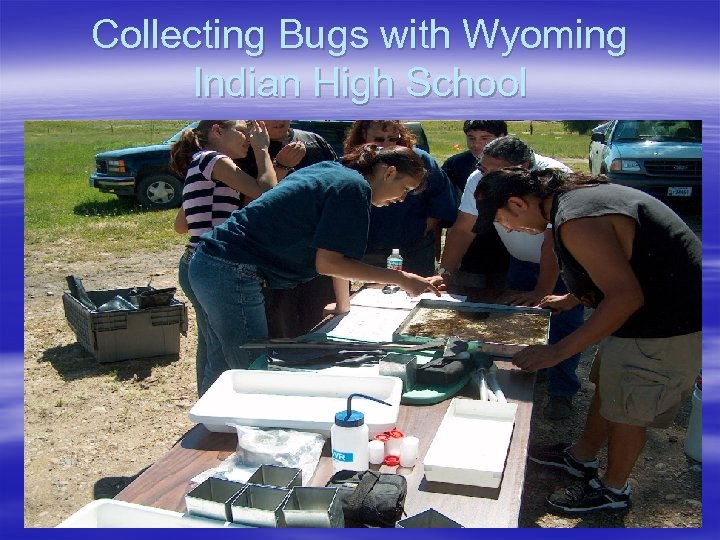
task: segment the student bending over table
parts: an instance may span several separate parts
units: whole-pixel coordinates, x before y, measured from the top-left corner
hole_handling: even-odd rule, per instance
[[[408,194],[422,189],[426,172],[420,159],[410,148],[402,147],[379,149],[374,145],[364,145],[343,157],[340,162],[324,162],[307,167],[289,176],[275,188],[241,209],[234,211],[228,219],[201,239],[190,264],[189,278],[207,321],[206,331],[208,360],[202,386],[204,393],[225,369],[247,369],[253,358],[240,345],[268,337],[262,291],[263,282],[271,288],[288,288],[322,274],[345,280],[353,279],[398,285],[410,295],[417,295],[429,289],[437,293],[431,279],[408,273],[370,266],[360,262],[366,247],[370,208],[403,201]],[[349,311],[349,305],[337,305],[338,312]]]
[[[530,460],[561,469],[586,482],[550,496],[547,501],[556,509],[577,514],[601,509],[624,510],[630,505],[629,476],[645,444],[647,427],[668,427],[690,392],[701,363],[702,289],[701,242],[674,212],[654,197],[632,188],[556,171],[529,171],[518,168],[495,171],[484,176],[476,190],[479,230],[485,230],[497,222],[505,229],[542,234],[552,222],[554,245],[563,278],[570,293],[564,296],[547,296],[539,305],[556,310],[567,310],[581,302],[595,311],[583,326],[553,345],[530,346],[513,356],[513,363],[529,372],[549,367],[599,341],[589,379],[596,385],[583,432],[577,441],[529,451]],[[607,468],[599,478],[597,452],[607,443]]]

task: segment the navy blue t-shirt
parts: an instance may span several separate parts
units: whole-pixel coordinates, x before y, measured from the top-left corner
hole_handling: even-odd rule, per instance
[[[381,207],[372,207],[368,244],[369,251],[381,251],[396,248],[404,249],[414,245],[424,237],[428,217],[438,219],[448,227],[453,224],[457,216],[458,203],[455,198],[455,193],[446,175],[434,159],[427,152],[414,147],[413,151],[421,158],[427,171],[425,189],[419,193],[409,193],[403,202]]]
[[[302,169],[287,176],[282,182],[243,208],[235,211],[226,221],[202,237],[200,248],[205,253],[234,262],[256,265],[260,274],[266,279],[270,288],[291,288],[316,276],[315,257],[318,248],[341,253],[347,257],[358,260],[363,256],[366,248],[371,202],[371,188],[361,174],[336,162],[323,162]]]

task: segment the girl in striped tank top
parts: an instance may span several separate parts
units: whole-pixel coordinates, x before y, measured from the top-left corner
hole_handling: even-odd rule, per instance
[[[195,309],[198,341],[196,356],[196,374],[199,393],[206,360],[205,320],[188,278],[188,266],[199,238],[229,217],[232,212],[240,206],[244,194],[254,199],[277,184],[277,180],[268,150],[269,138],[264,122],[233,120],[201,120],[196,128],[185,130],[180,139],[171,149],[171,167],[179,174],[185,177],[182,206],[175,219],[175,230],[180,233],[189,232],[190,238],[179,264],[178,277],[180,286]],[[232,160],[246,157],[249,146],[253,147],[258,169],[257,179],[242,171]]]

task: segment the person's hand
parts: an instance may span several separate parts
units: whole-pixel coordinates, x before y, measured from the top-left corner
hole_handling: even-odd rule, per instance
[[[539,307],[549,309],[556,313],[569,310],[579,304],[578,300],[572,294],[560,295],[562,296],[554,295],[549,295],[544,297],[537,305]]]
[[[328,303],[323,309],[323,317],[331,315],[339,315],[347,313],[350,311],[350,306],[345,307],[343,306],[339,306],[335,303]]]
[[[437,290],[442,292],[446,292],[448,288],[447,282],[446,282],[444,277],[439,275],[431,276],[431,277],[427,278],[430,282]]]
[[[559,357],[558,353],[553,345],[532,345],[521,350],[512,357],[512,363],[518,367],[525,371],[534,372],[546,368],[552,367],[559,363],[563,359]]]
[[[537,306],[543,299],[547,297],[544,293],[540,293],[535,291],[526,291],[522,292],[516,292],[508,293],[502,297],[503,302],[515,306]]]
[[[264,122],[253,120],[250,127],[249,136],[250,143],[253,149],[257,151],[265,151],[268,149],[270,142],[270,138]]]
[[[397,284],[410,296],[416,296],[426,292],[433,292],[436,296],[440,296],[440,292],[431,280],[435,277],[427,278],[414,274],[402,271],[400,271],[402,278],[401,283]]]
[[[275,162],[287,169],[296,167],[303,159],[306,153],[306,149],[305,144],[301,141],[292,141],[282,148],[275,157]]]

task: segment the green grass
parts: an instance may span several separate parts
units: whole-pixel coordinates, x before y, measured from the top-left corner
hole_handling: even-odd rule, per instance
[[[69,262],[87,257],[87,252],[100,246],[103,252],[121,254],[129,250],[162,248],[182,243],[186,240],[171,230],[176,210],[146,211],[136,206],[132,200],[125,200],[111,194],[104,194],[88,186],[88,177],[95,167],[93,157],[97,152],[124,147],[162,142],[181,128],[189,121],[28,121],[25,125],[25,242],[28,246],[51,243],[66,243],[75,247],[64,251]]]
[[[171,230],[176,210],[147,211],[140,208],[132,201],[121,199],[111,194],[104,194],[88,186],[88,176],[94,169],[94,154],[106,150],[162,142],[190,121],[105,121],[29,121],[25,123],[25,242],[27,246],[44,245],[66,245],[60,263],[81,260],[101,250],[102,254],[120,255],[132,251],[165,249],[186,242],[185,236],[176,234]],[[529,135],[529,122],[508,122],[510,132],[528,142],[541,154],[562,159],[576,170],[587,170],[587,152],[589,137],[564,132],[559,122],[533,122],[533,136]],[[449,156],[466,149],[461,121],[423,121],[433,155],[441,163]]]
[[[569,165],[577,170],[587,171],[587,160],[589,141],[589,135],[581,135],[565,132],[560,122],[554,121],[533,121],[533,134],[530,136],[530,121],[508,121],[509,135],[517,136],[527,143],[541,155],[567,160]],[[462,130],[462,121],[423,121],[423,125],[429,140],[433,156],[441,163],[449,156],[466,150],[465,136]],[[581,166],[577,166],[576,160],[581,160]]]

